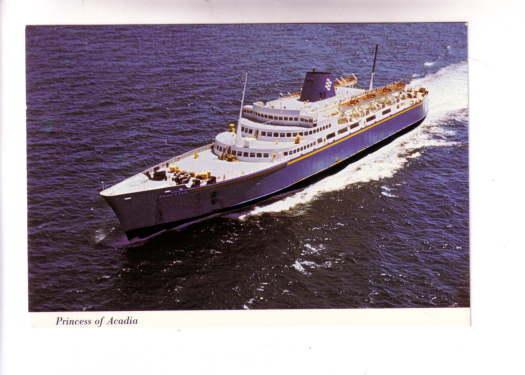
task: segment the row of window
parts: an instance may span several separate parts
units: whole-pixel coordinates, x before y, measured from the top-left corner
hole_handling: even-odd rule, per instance
[[[310,148],[314,146],[316,142],[312,142],[312,143],[306,145],[298,148],[289,152],[284,152],[285,157],[286,156],[291,155],[304,150]],[[330,140],[336,136],[336,132],[332,132],[326,136],[326,140]],[[349,127],[346,127],[339,129],[337,133],[339,134],[343,134],[345,132],[349,130]],[[350,124],[350,129],[352,129],[358,126],[360,124],[357,122],[351,125]],[[322,143],[323,139],[319,138],[316,143]]]
[[[356,122],[352,124],[348,127],[351,129],[353,129],[359,126],[359,122]],[[340,134],[347,130],[346,126],[345,128],[341,129],[344,131],[339,130],[338,133],[340,133]],[[342,124],[341,122],[340,125]],[[347,122],[346,120],[345,122]]]
[[[309,119],[305,118],[288,116],[279,116],[261,113],[256,112],[251,110],[252,109],[244,109],[244,113],[249,114],[254,114],[265,119],[271,120],[286,121],[299,121],[311,123],[313,122],[313,119]]]
[[[289,137],[287,138],[293,137],[309,135],[315,134],[323,130],[328,129],[331,125],[329,124],[324,126],[307,131],[301,132],[293,132],[283,133],[262,131],[260,136],[275,137]],[[253,129],[242,127],[241,129],[243,133],[249,134],[253,134]]]
[[[292,155],[300,152],[313,147],[314,147],[316,143],[315,141],[308,144],[297,148],[288,152],[284,152],[284,156]],[[322,141],[322,138],[320,138],[316,141],[319,143],[323,142]]]
[[[269,153],[262,153],[248,152],[232,150],[230,153],[235,156],[243,157],[248,158],[248,157],[253,158],[255,157],[260,158],[269,158]],[[315,146],[316,142],[315,141],[297,148],[293,150],[287,151],[284,152],[284,156],[292,155],[303,151],[311,148]],[[225,147],[216,144],[215,148],[220,152],[226,151]],[[319,138],[316,143],[321,143],[323,138]]]
[[[269,153],[262,153],[246,152],[233,150],[229,153],[234,156],[245,157],[269,158]],[[218,145],[214,146],[218,152],[223,152],[227,150],[225,147]]]

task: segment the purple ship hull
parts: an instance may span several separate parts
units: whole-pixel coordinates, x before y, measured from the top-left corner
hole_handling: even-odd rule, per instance
[[[380,146],[386,141],[396,137],[420,124],[426,118],[428,102],[424,101],[402,111],[310,152],[254,173],[215,184],[188,189],[171,189],[168,193],[165,188],[122,195],[108,196],[104,197],[119,219],[122,227],[129,239],[137,237],[146,237],[163,230],[177,228],[251,204],[282,192],[326,172],[358,155]]]

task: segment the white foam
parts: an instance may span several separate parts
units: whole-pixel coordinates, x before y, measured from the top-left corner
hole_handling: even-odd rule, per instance
[[[307,260],[301,260],[297,259],[291,266],[299,272],[305,275],[310,275],[310,271],[309,273],[305,268],[314,269],[321,267],[316,262]]]
[[[116,228],[112,227],[111,229],[103,228],[99,228],[95,230],[94,236],[94,240],[96,244],[98,244],[106,239],[109,234]]]
[[[305,243],[304,245],[305,251],[304,249],[303,254],[317,254],[325,248],[323,244],[318,245],[318,247],[316,247],[308,243]]]
[[[246,214],[242,215],[240,219],[259,214],[286,211],[298,205],[310,202],[320,194],[340,190],[352,184],[374,181],[390,178],[406,164],[411,159],[415,159],[421,155],[421,150],[427,147],[445,147],[454,146],[458,142],[447,140],[445,136],[454,134],[453,129],[445,129],[446,121],[452,118],[465,121],[468,115],[468,89],[467,82],[468,76],[467,63],[463,62],[445,67],[434,73],[411,81],[409,86],[426,87],[429,91],[430,106],[427,118],[423,124],[415,130],[356,162],[351,164],[341,171],[309,186],[304,189],[281,200],[268,205],[254,208]],[[292,266],[303,273],[304,268],[297,262]]]
[[[297,271],[301,273],[306,274],[306,272],[304,268],[301,263],[297,260],[292,264],[292,267],[296,269]]]
[[[433,62],[425,62],[424,65],[426,67],[430,67],[434,65],[435,65],[435,61],[431,61]]]
[[[397,198],[397,196],[391,192],[393,190],[387,186],[383,185],[382,187],[381,185],[381,194],[384,196],[392,198]]]
[[[414,152],[414,153],[407,155],[407,158],[412,159],[412,158],[416,158],[422,155],[421,154],[420,152]]]
[[[304,260],[299,263],[304,267],[304,266],[312,268],[317,268],[318,266],[318,264],[312,261]]]
[[[393,194],[383,191],[380,193],[384,196],[392,198],[397,198],[397,196]]]
[[[430,101],[429,112],[426,123],[440,121],[448,119],[448,115],[453,112],[468,108],[468,67],[466,62],[462,62],[445,67],[434,73],[421,78],[415,79],[410,82],[410,86],[422,86],[429,89],[429,99]]]

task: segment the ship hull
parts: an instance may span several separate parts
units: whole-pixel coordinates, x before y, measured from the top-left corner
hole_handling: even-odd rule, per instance
[[[143,238],[163,230],[180,227],[253,204],[257,202],[307,183],[351,162],[364,154],[375,150],[420,124],[426,116],[426,101],[411,108],[350,135],[335,141],[309,153],[254,174],[222,183],[200,188],[166,192],[164,189],[140,192],[126,195],[133,198],[125,200],[122,196],[104,197],[116,213],[129,239],[137,237]]]

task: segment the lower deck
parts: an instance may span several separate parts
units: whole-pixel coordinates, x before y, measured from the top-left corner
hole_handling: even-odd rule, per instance
[[[209,178],[199,178],[200,175],[205,175],[213,177],[214,183],[217,183],[236,178],[263,170],[277,164],[274,162],[262,162],[256,163],[244,161],[229,162],[221,159],[212,151],[211,144],[191,151],[163,162],[147,170],[130,177],[115,185],[101,192],[101,195],[110,196],[135,193],[136,192],[174,187],[187,188],[194,186],[196,180],[199,180],[199,186],[202,186],[213,181]],[[185,179],[176,180],[176,176],[187,173],[188,181],[184,183]],[[158,179],[152,178],[155,172],[159,175]],[[159,178],[165,174],[165,177]]]

